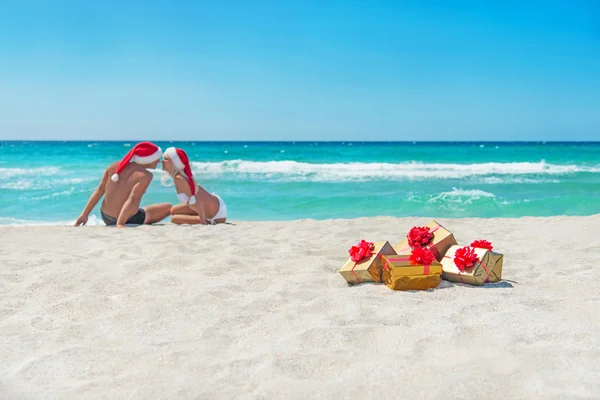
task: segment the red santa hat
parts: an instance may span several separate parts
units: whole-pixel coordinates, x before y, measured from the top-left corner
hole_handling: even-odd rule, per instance
[[[151,142],[140,142],[133,147],[125,156],[121,161],[117,167],[116,172],[110,179],[116,183],[119,179],[119,175],[122,171],[131,161],[140,164],[149,164],[158,160],[159,160],[162,155],[162,149]]]
[[[187,177],[188,183],[190,187],[191,193],[188,203],[192,205],[196,203],[196,199],[195,195],[196,191],[196,185],[194,181],[193,176],[190,165],[189,159],[187,155],[184,150],[173,147],[165,149],[164,156],[172,161],[174,166],[179,170],[184,172]]]

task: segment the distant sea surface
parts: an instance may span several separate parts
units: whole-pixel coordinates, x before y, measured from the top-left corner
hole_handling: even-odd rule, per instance
[[[207,190],[218,193],[227,203],[230,220],[275,220],[347,218],[376,216],[505,217],[571,215],[588,215],[600,213],[600,143],[522,143],[506,142],[490,143],[334,142],[155,142],[164,149],[171,146],[184,148],[192,161],[196,178]],[[122,158],[135,142],[14,142],[0,142],[0,225],[68,224],[76,219],[109,164]],[[142,203],[177,202],[174,188],[161,186],[160,171],[154,171],[155,177]],[[91,224],[100,224],[99,205],[90,220]]]

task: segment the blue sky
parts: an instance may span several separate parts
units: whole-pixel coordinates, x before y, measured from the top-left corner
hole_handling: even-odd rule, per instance
[[[156,1],[151,5],[122,1],[23,1],[0,0],[0,139],[112,140],[116,139],[245,140],[600,140],[600,5],[593,1],[555,1],[551,2],[417,1]]]

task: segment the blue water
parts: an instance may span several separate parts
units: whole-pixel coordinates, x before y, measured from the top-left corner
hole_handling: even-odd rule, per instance
[[[275,220],[345,218],[368,216],[503,217],[570,215],[587,215],[600,213],[600,143],[367,143],[283,142],[279,143],[239,142],[155,142],[164,149],[170,146],[182,147],[189,154],[197,180],[208,190],[222,195],[228,206],[229,218],[235,220]],[[121,158],[135,142],[0,142],[0,224],[63,224],[74,220],[80,213],[107,165]],[[155,177],[142,204],[158,202],[176,202],[175,189],[161,186],[160,171],[155,171]],[[99,223],[99,207],[94,210],[90,223]]]

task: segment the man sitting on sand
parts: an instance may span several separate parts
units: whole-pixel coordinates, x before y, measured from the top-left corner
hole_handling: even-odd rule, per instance
[[[101,213],[103,220],[107,226],[115,225],[119,228],[123,228],[127,224],[139,225],[156,223],[170,215],[171,205],[167,203],[157,204],[139,208],[140,202],[153,177],[152,173],[147,169],[155,169],[162,155],[161,149],[153,143],[147,142],[141,142],[134,146],[120,162],[115,162],[106,169],[99,185],[91,196],[84,210],[75,223],[76,227],[87,223],[89,214],[104,195],[104,199],[101,208]]]

